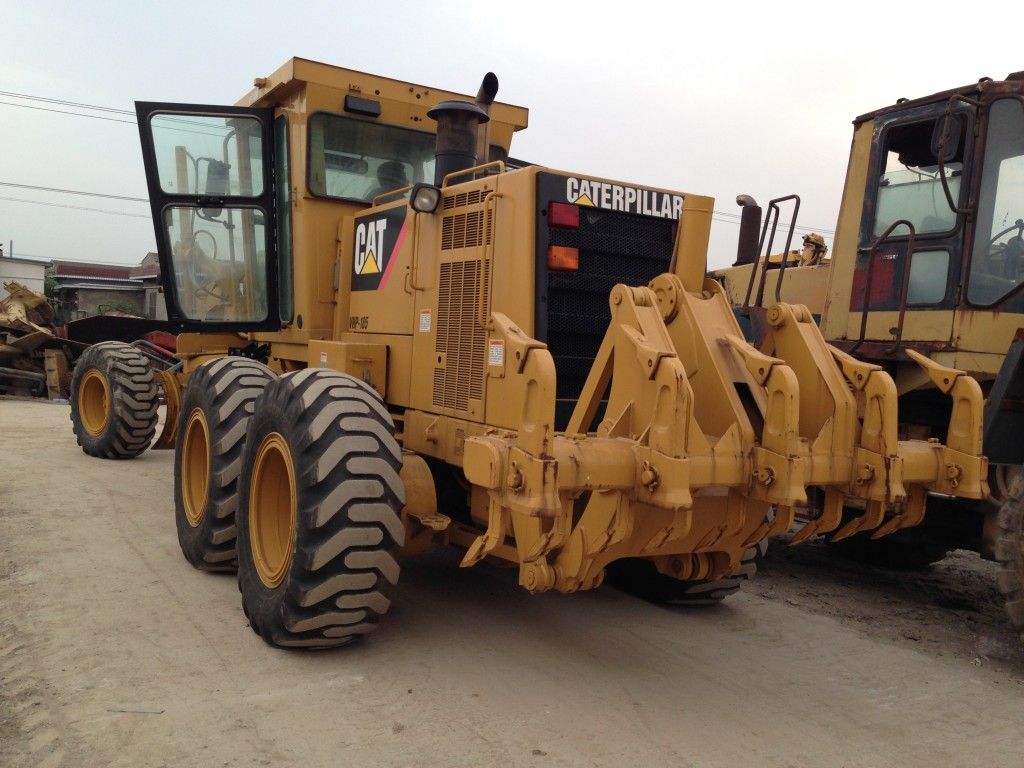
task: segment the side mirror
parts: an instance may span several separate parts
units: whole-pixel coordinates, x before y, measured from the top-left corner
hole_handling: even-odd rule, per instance
[[[931,152],[940,163],[947,163],[956,159],[960,153],[962,137],[964,130],[964,115],[954,115],[948,112],[935,125],[931,141]]]
[[[205,181],[203,185],[203,196],[207,197],[218,198],[228,195],[230,191],[230,164],[210,158],[200,158],[200,161],[205,160],[207,169]],[[219,218],[223,209],[219,207],[208,207],[201,209],[204,217],[212,219]]]
[[[204,196],[215,197],[221,197],[226,196],[229,192],[229,182],[230,164],[209,158],[201,158],[207,160],[207,172],[203,192]]]

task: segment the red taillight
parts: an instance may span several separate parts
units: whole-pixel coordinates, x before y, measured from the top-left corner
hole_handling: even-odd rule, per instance
[[[547,260],[547,265],[550,270],[557,271],[577,271],[579,267],[579,252],[577,248],[553,245],[548,247]]]
[[[549,225],[555,227],[575,229],[579,228],[579,207],[573,204],[557,202],[550,202],[548,208],[548,217]]]

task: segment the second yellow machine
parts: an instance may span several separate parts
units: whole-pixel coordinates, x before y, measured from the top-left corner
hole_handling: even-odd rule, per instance
[[[820,514],[806,524],[821,532],[840,526],[844,497],[860,498],[866,516],[898,521],[920,515],[929,490],[980,499],[986,492],[980,433],[950,434],[950,442],[898,439],[896,389],[886,372],[827,346],[805,307],[779,304],[770,311],[767,355],[745,342],[727,297],[704,273],[713,202],[708,198],[509,161],[510,139],[527,124],[527,110],[494,101],[498,81],[488,74],[475,98],[293,58],[232,107],[141,103],[137,107],[168,312],[188,330],[178,340],[179,369],[159,375],[171,413],[161,445],[175,444],[175,505],[179,539],[188,561],[202,569],[238,568],[244,609],[254,630],[274,645],[320,647],[342,644],[378,625],[400,572],[397,557],[441,541],[464,549],[464,567],[488,558],[517,566],[520,585],[533,592],[593,589],[610,565],[636,590],[661,600],[713,595],[718,580],[746,572],[745,555],[790,527],[812,488]],[[152,375],[131,347],[103,344],[77,367],[72,419],[81,445],[93,455],[128,458],[144,450],[155,432],[156,388]],[[944,368],[969,423],[979,423],[983,397],[974,380]]]

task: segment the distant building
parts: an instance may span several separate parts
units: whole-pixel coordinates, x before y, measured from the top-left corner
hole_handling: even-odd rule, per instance
[[[13,280],[40,294],[44,293],[44,276],[48,262],[3,256],[0,260],[0,299],[7,297],[8,293],[3,287],[4,283]]]
[[[88,263],[65,260],[54,260],[47,273],[52,280],[52,301],[55,306],[57,325],[85,317],[114,312],[161,320],[167,319],[166,310],[162,295],[159,291],[159,266],[156,253],[149,253],[137,266]]]

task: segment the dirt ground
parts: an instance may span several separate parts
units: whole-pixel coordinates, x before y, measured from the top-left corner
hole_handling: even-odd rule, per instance
[[[130,463],[88,459],[73,442],[66,405],[0,399],[0,764],[6,768],[244,766],[594,766],[805,767],[1020,766],[1024,749],[1024,650],[1005,624],[994,585],[994,567],[960,551],[926,573],[908,576],[833,559],[823,545],[775,546],[757,579],[721,607],[685,611],[651,606],[609,588],[572,596],[526,594],[516,586],[513,572],[485,566],[462,571],[454,554],[442,550],[405,564],[395,604],[380,630],[355,646],[322,653],[284,652],[267,647],[246,627],[234,578],[192,571],[180,555],[173,524],[171,452],[151,452]]]

